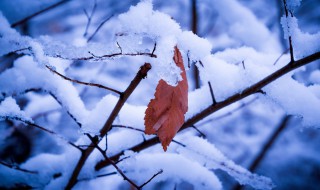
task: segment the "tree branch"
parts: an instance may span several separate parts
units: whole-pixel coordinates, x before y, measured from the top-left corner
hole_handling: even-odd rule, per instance
[[[157,55],[150,53],[143,52],[129,53],[125,53],[119,52],[121,53],[116,53],[108,54],[100,56],[91,56],[87,57],[73,58],[62,57],[61,55],[56,55],[52,57],[55,57],[67,60],[79,61],[83,60],[82,61],[90,60],[99,61],[103,60],[107,58],[110,58],[120,56],[148,56],[153,58],[157,58]]]
[[[99,137],[104,137],[111,128],[113,122],[120,111],[122,107],[126,101],[141,81],[143,79],[146,77],[148,72],[151,68],[151,64],[147,63],[144,64],[144,65],[140,67],[140,69],[123,94],[119,99],[117,103],[103,127],[100,131]],[[87,159],[93,151],[95,147],[93,143],[91,143],[87,149],[85,149],[78,162],[75,168],[74,169],[69,181],[66,187],[66,189],[70,189],[76,184],[78,176]],[[99,142],[96,143],[99,144]]]
[[[15,27],[19,25],[23,24],[34,17],[35,17],[50,10],[59,6],[71,0],[63,0],[61,1],[60,1],[44,9],[34,13],[28,16],[23,19],[12,24],[11,23],[11,27]]]
[[[292,38],[290,34],[289,37],[289,44],[290,56],[291,62],[294,62],[294,55],[293,51]],[[283,0],[284,7],[286,16],[287,19],[289,15],[288,13],[288,10],[286,0]],[[291,11],[290,13],[291,15],[289,16],[293,17],[293,15]],[[289,27],[288,23],[287,26]],[[289,31],[289,28],[288,29]]]
[[[87,42],[90,42],[97,33],[106,22],[111,19],[114,15],[111,15],[111,16],[101,22],[100,24],[94,32],[88,39]]]
[[[38,172],[36,171],[32,171],[25,169],[21,168],[17,165],[15,164],[11,164],[4,162],[0,160],[0,164],[12,169],[27,173],[34,174],[38,174]]]
[[[94,0],[94,4],[92,10],[91,9],[91,13],[90,16],[86,10],[85,8],[84,11],[84,12],[86,16],[88,21],[86,26],[85,31],[83,35],[85,37],[87,36],[89,27],[91,23],[92,18],[96,10],[97,4],[96,0]]]
[[[41,130],[45,132],[55,136],[68,143],[68,144],[81,151],[83,151],[80,147],[69,141],[63,137],[59,135],[53,131],[50,130],[43,127],[32,122],[28,121],[16,116],[15,117],[5,116],[2,118],[9,120],[14,120],[19,121],[28,125],[32,126]]]
[[[279,136],[283,130],[287,127],[291,117],[293,116],[288,115],[284,117],[279,125],[270,137],[266,142],[259,153],[253,161],[251,165],[249,166],[249,170],[251,171],[255,171],[257,167],[263,159],[268,151],[276,141]]]
[[[85,82],[69,78],[69,77],[63,75],[57,71],[51,68],[50,66],[46,65],[46,69],[47,68],[52,72],[55,74],[56,74],[66,80],[76,83],[89,86],[94,86],[96,87],[105,89],[116,93],[120,95],[122,95],[122,92],[119,91],[112,88],[108,87],[105,86],[100,84],[94,83]]]
[[[213,113],[238,101],[258,92],[262,91],[262,88],[284,75],[291,71],[314,61],[320,59],[320,52],[318,52],[313,54],[299,60],[292,62],[290,61],[288,64],[261,80],[249,87],[245,89],[241,92],[233,95],[226,99],[220,102],[218,102],[209,106],[202,111],[187,120],[182,126],[179,131],[180,132],[190,127],[199,121],[203,119]],[[160,142],[157,136],[134,146],[129,149],[135,152],[138,152],[145,149],[150,147]],[[106,161],[102,161],[96,164],[96,171],[110,164]],[[113,160],[118,160],[123,153],[121,152],[109,158]]]

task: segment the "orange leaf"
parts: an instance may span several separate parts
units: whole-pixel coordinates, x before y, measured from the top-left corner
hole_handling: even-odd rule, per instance
[[[155,98],[150,101],[148,105],[147,109],[145,113],[145,134],[157,134],[160,140],[163,147],[164,151],[166,151],[168,146],[184,122],[185,117],[184,116],[188,109],[188,85],[184,66],[180,51],[176,46],[175,48],[173,59],[176,64],[182,71],[181,75],[183,80],[178,82],[177,86],[168,85],[165,81],[161,79],[158,84],[155,93]]]

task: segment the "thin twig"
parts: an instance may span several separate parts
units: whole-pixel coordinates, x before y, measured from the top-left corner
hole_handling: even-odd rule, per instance
[[[289,43],[290,57],[292,64],[294,61],[294,57],[293,48],[292,41],[292,37],[293,36],[289,35]],[[284,7],[286,16],[287,19],[289,17],[288,12],[288,10],[286,0],[283,0]],[[288,30],[290,29],[288,24],[287,22]],[[293,17],[293,15],[291,11],[290,14],[291,12],[291,17]]]
[[[183,147],[186,147],[186,145],[180,142],[173,139],[172,142],[173,142]]]
[[[121,54],[122,52],[122,48],[118,42],[116,42],[117,45],[120,51]]]
[[[155,41],[154,45],[151,55],[154,55],[155,50],[156,52],[157,43]]]
[[[241,62],[244,70],[246,69],[244,61]]]
[[[105,23],[111,19],[114,15],[112,15],[110,16],[101,22],[100,24],[94,32],[88,39],[87,42],[90,42],[97,33]]]
[[[80,147],[69,141],[63,137],[59,135],[53,131],[52,131],[34,123],[30,121],[28,121],[16,116],[13,117],[9,116],[3,116],[4,119],[9,120],[14,120],[19,121],[28,125],[32,126],[41,130],[45,132],[55,136],[66,142],[75,148],[81,151],[83,151]]]
[[[12,24],[11,23],[11,27],[15,27],[19,25],[23,24],[29,20],[41,14],[46,12],[59,6],[71,0],[63,0],[61,1],[60,1],[44,9],[30,15],[21,20],[16,22]]]
[[[210,91],[211,96],[213,104],[213,105],[217,103],[217,102],[214,95],[212,86],[210,81],[208,81],[208,83]]]
[[[155,174],[148,180],[143,184],[140,186],[139,185],[139,189],[141,189],[146,185],[151,182],[154,178],[164,172],[163,171],[162,169]]]
[[[123,94],[119,99],[116,105],[111,113],[108,118],[102,129],[101,128],[99,137],[102,137],[97,141],[100,141],[107,133],[110,130],[115,119],[118,114],[126,101],[142,80],[146,77],[148,72],[151,68],[151,64],[149,63],[145,63],[144,65],[140,67],[140,69]],[[71,176],[66,187],[66,189],[71,189],[77,182],[77,178],[79,174],[87,159],[93,151],[94,149],[95,148],[90,146],[84,151],[79,160],[73,171]],[[93,142],[91,145],[94,146]]]
[[[105,151],[102,150],[100,146],[98,146],[97,142],[89,135],[87,135],[94,145],[96,149],[98,149],[99,152],[103,155],[104,159],[109,161],[109,162],[117,171],[123,178],[123,179],[127,181],[133,186],[137,189],[140,189],[138,185],[134,183],[131,179],[127,177],[121,169],[116,165],[114,161],[113,161],[107,156]]]
[[[119,125],[112,125],[112,129],[113,127],[118,128],[124,128],[133,130],[137,131],[145,133],[144,132],[144,130],[143,130],[129,126]]]
[[[127,157],[124,157],[115,162],[117,164],[123,161],[124,160],[128,159],[129,158],[131,157],[129,156],[125,156]]]
[[[283,132],[286,127],[287,127],[292,116],[288,115],[284,117],[279,125],[270,137],[266,142],[264,146],[262,147],[260,152],[259,153],[253,161],[251,165],[249,166],[249,170],[253,172],[253,171],[257,170],[256,169],[259,165],[261,161],[262,161],[266,154],[270,149],[276,141],[281,133],[282,132]]]
[[[273,65],[276,65],[279,60],[280,60],[282,56],[286,54],[289,50],[289,48],[285,50],[276,60]]]
[[[206,138],[206,135],[198,129],[195,125],[191,125],[191,127],[197,131],[200,135],[201,137]]]
[[[21,168],[17,165],[15,164],[11,164],[4,162],[0,160],[0,164],[1,164],[9,168],[23,172],[33,174],[38,174],[38,173],[37,171],[33,171]]]
[[[157,55],[145,52],[128,53],[124,53],[120,52],[121,53],[104,54],[106,55],[98,56],[93,56],[95,55],[88,57],[71,58],[60,56],[62,55],[56,55],[52,57],[55,57],[67,60],[80,61],[88,61],[86,60],[100,61],[109,58],[111,58],[119,56],[146,56],[154,58],[157,58]]]
[[[314,61],[320,59],[320,52],[315,52],[317,53],[312,54],[294,62],[293,64],[290,62],[286,65],[280,69],[269,75],[263,79],[252,85],[248,87],[241,92],[233,95],[223,101],[219,102],[215,105],[211,105],[187,120],[182,126],[178,132],[180,132],[186,129],[210,115],[238,101],[258,92],[264,87],[286,74],[298,68]],[[130,150],[136,152],[143,150],[161,142],[159,140],[156,136],[132,147],[127,150]],[[106,161],[102,161],[97,163],[95,169],[98,170],[110,164]],[[113,160],[118,160],[123,153],[123,151],[109,158]]]
[[[71,119],[75,121],[75,122],[79,127],[80,129],[82,126],[82,124],[77,120],[75,116],[72,115],[74,114],[71,114],[69,110],[66,109],[67,114],[71,117]],[[51,92],[48,93],[59,103],[61,107],[64,107],[61,101]]]
[[[50,66],[46,65],[46,69],[47,68],[52,72],[56,74],[66,80],[76,83],[89,86],[92,86],[108,90],[116,93],[120,95],[123,93],[119,91],[112,88],[108,87],[105,86],[100,84],[94,83],[85,82],[73,79],[70,78],[66,76],[51,68]]]
[[[232,115],[233,114],[237,111],[241,110],[243,107],[247,106],[252,103],[256,100],[257,100],[257,97],[255,97],[255,98],[247,102],[239,104],[241,105],[236,108],[226,113],[216,117],[206,120],[198,125],[202,125],[201,126],[207,123],[211,123],[211,122],[219,120]]]
[[[91,23],[92,18],[95,12],[97,5],[97,4],[96,0],[94,0],[94,4],[90,15],[88,13],[85,8],[84,11],[84,12],[86,16],[88,21],[86,26],[85,31],[83,35],[85,37],[87,36],[89,27]]]

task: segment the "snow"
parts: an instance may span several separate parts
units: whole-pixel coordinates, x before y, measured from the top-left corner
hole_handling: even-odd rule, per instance
[[[294,54],[293,54],[295,59],[300,59],[304,57],[320,51],[320,43],[314,43],[320,40],[320,32],[313,34],[306,33],[302,31],[299,27],[298,23],[298,19],[295,17],[290,17],[292,16],[287,17],[283,16],[282,18],[281,16],[281,23],[283,28],[284,34],[284,38],[288,40],[290,35],[291,36],[293,49]]]
[[[269,97],[277,103],[286,111],[288,115],[296,115],[302,117],[304,126],[315,127],[320,127],[320,121],[318,115],[320,111],[320,99],[308,89],[309,88],[295,81],[288,75],[284,76],[268,86],[264,88]]]
[[[100,131],[107,119],[117,102],[118,98],[110,94],[108,95],[107,95],[103,98],[100,101],[93,110],[91,110],[86,118],[84,119],[82,128],[80,129],[85,133],[90,133],[94,135],[98,135]]]
[[[320,71],[318,70],[316,70],[312,72],[311,73],[309,77],[310,82],[314,83],[315,84],[320,84]]]
[[[152,153],[154,154],[142,153],[133,156],[130,152],[123,156],[130,156],[130,158],[126,159],[118,165],[125,170],[129,176],[140,184],[144,183],[146,181],[155,174],[161,170],[164,172],[159,175],[146,186],[146,189],[155,189],[155,183],[157,183],[168,180],[172,183],[178,183],[183,181],[193,185],[194,189],[222,189],[222,186],[218,178],[210,171],[204,168],[199,164],[188,159],[180,155],[169,153]]]
[[[20,34],[13,29],[12,30],[8,22],[4,16],[3,16],[1,10],[0,12],[0,21],[1,25],[0,32],[0,41],[1,47],[0,52],[0,56],[7,54],[11,52],[25,48],[29,48],[28,43],[29,38],[27,37],[21,37]]]
[[[249,9],[245,7],[236,0],[225,0],[223,1],[219,0],[209,1],[205,1],[210,4],[218,13],[221,20],[219,24],[227,25],[228,26],[227,31],[231,37],[240,41],[241,45],[252,47],[259,51],[273,53],[280,51],[280,44],[276,41],[275,36],[271,33],[267,27],[260,22],[257,18]],[[218,31],[219,25],[216,27]]]
[[[19,106],[17,105],[16,100],[11,97],[6,97],[0,104],[0,121],[4,119],[17,118],[18,118],[24,121],[33,122],[31,118],[27,116],[25,112],[21,110]]]
[[[192,160],[196,161],[200,164],[204,166],[209,169],[220,169],[226,172],[237,180],[240,184],[245,185],[243,184],[250,185],[256,189],[273,189],[274,185],[271,180],[271,179],[253,174],[247,170],[236,164],[232,161],[228,159],[212,144],[205,140],[198,137],[188,137],[183,141],[186,147],[182,147],[178,148],[178,152],[185,155]]]
[[[210,42],[208,40],[201,38],[194,34],[190,31],[183,31],[181,35],[179,36],[178,41],[178,46],[180,50],[184,50],[185,53],[190,52],[190,57],[189,57],[191,61],[197,61],[202,59],[208,55],[212,54],[211,53],[212,46]],[[187,60],[184,60],[184,63],[187,63]]]
[[[85,23],[82,9],[73,9],[72,14],[66,14],[66,20],[51,19],[60,24],[48,23],[58,34],[34,38],[36,29],[43,33],[44,22],[30,22],[30,36],[23,36],[10,27],[7,14],[11,10],[8,2],[0,4],[9,9],[4,17],[0,12],[0,55],[8,65],[0,66],[0,119],[16,119],[36,123],[59,134],[43,136],[28,131],[34,150],[20,167],[35,171],[39,171],[39,175],[28,175],[0,165],[0,184],[10,188],[14,183],[26,183],[36,187],[50,189],[63,189],[68,181],[81,152],[60,139],[55,141],[57,136],[83,146],[89,145],[91,141],[82,133],[98,134],[120,97],[114,93],[93,87],[83,86],[64,79],[47,69],[45,65],[64,75],[78,80],[97,83],[112,87],[121,91],[125,89],[140,66],[145,62],[152,63],[152,69],[124,105],[113,123],[123,128],[113,127],[98,145],[111,157],[153,137],[144,134],[144,115],[147,103],[153,95],[158,80],[163,79],[170,85],[176,85],[181,78],[179,69],[173,61],[174,47],[179,47],[186,68],[189,60],[199,68],[202,85],[199,89],[190,91],[186,120],[213,104],[208,83],[212,84],[215,99],[219,102],[249,87],[285,65],[291,60],[287,53],[274,64],[282,52],[277,30],[274,25],[267,22],[268,15],[260,16],[240,1],[234,0],[198,2],[199,18],[208,17],[207,23],[198,22],[200,37],[184,29],[189,27],[189,17],[165,4],[173,4],[189,8],[188,1],[161,2],[157,7],[151,0],[144,0],[129,9],[129,3],[124,1],[121,10],[129,10],[121,14],[109,6],[103,6],[103,1],[98,1],[100,10],[92,20],[91,32],[105,13],[117,15],[101,29],[93,42],[87,43],[86,38],[82,36]],[[206,135],[207,141],[195,136],[199,134],[193,130],[185,130],[174,138],[186,146],[185,148],[173,142],[165,154],[159,144],[137,153],[127,151],[122,157],[130,156],[118,164],[128,177],[141,185],[160,170],[164,171],[144,187],[148,189],[156,189],[160,186],[164,189],[184,189],[188,188],[201,189],[221,189],[229,184],[216,177],[215,170],[222,170],[242,184],[249,185],[257,189],[270,189],[275,186],[270,179],[261,175],[270,176],[258,170],[259,175],[250,172],[239,165],[247,166],[261,148],[267,138],[276,128],[284,114],[298,116],[301,120],[296,120],[295,125],[320,127],[320,73],[316,64],[291,72],[263,88],[264,94],[257,94],[235,103],[196,124]],[[116,171],[111,165],[95,172],[94,167],[103,157],[99,151],[94,150],[81,170],[78,179],[89,178],[78,183],[74,188],[78,189],[107,187],[113,189],[131,188],[118,174],[98,179],[97,175]],[[309,34],[300,29],[296,17],[281,18],[286,40],[292,35],[294,54],[296,60],[320,51],[319,41],[320,33]],[[295,141],[288,137],[280,148],[288,147],[290,155],[298,152],[296,146],[297,137],[315,138],[317,132],[301,135],[296,131]],[[4,122],[0,122],[1,133],[0,144],[5,145],[16,128]],[[110,58],[103,58],[99,56],[110,54],[124,54],[151,53],[155,47],[156,58],[145,56],[131,56],[121,55]],[[287,1],[291,11],[300,5],[300,0]],[[316,152],[306,152],[300,155],[311,157],[316,160]],[[213,19],[205,11],[208,6],[213,10]],[[211,27],[212,34],[203,33],[205,27]],[[74,61],[71,59],[83,59],[93,57],[90,61]],[[300,152],[309,147],[309,144],[297,148]],[[287,158],[277,149],[276,156]],[[171,11],[173,15],[163,14],[164,9]],[[10,22],[22,15],[11,16]],[[87,3],[78,1],[78,8]],[[242,105],[255,100],[252,106]],[[62,173],[61,177],[53,178],[56,173]],[[12,56],[6,54],[19,50]],[[228,116],[218,120],[224,113]],[[240,112],[233,110],[241,106]],[[81,124],[81,129],[74,120]]]

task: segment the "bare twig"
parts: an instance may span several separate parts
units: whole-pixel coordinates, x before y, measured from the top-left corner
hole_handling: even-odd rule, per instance
[[[120,51],[121,54],[122,52],[122,48],[118,42],[116,42],[117,45]]]
[[[242,63],[241,61],[244,71],[246,69],[245,66],[245,64],[243,60]]]
[[[172,142],[173,142],[183,147],[186,147],[186,145],[180,142],[173,139]]]
[[[66,109],[67,114],[72,118],[70,119],[73,119],[77,125],[78,125],[81,129],[82,125],[75,117],[75,116],[72,115],[69,110]],[[61,107],[64,107],[61,101],[51,92],[48,93],[59,103]]]
[[[76,83],[89,86],[94,86],[96,87],[105,89],[116,93],[120,95],[123,93],[119,91],[105,86],[100,84],[94,83],[85,82],[73,79],[70,78],[66,76],[51,68],[50,66],[46,65],[47,68],[52,72],[56,74],[66,80]]]
[[[66,3],[71,0],[63,0],[61,1],[60,1],[44,9],[30,15],[21,20],[16,22],[12,24],[11,23],[11,27],[15,27],[19,25],[23,24],[29,20],[39,15],[48,11]]]
[[[190,59],[190,49],[189,51],[188,49],[187,54],[188,68],[192,67],[191,66]]]
[[[191,127],[197,131],[200,135],[201,137],[206,138],[206,135],[201,131],[194,125],[191,125]]]
[[[139,189],[141,189],[146,185],[151,182],[154,178],[164,172],[162,171],[164,170],[161,170],[155,174],[148,180],[140,186],[139,185]]]
[[[110,16],[101,22],[100,24],[94,32],[88,39],[87,42],[90,42],[97,33],[105,23],[111,19],[114,15],[112,15]]]
[[[290,57],[292,64],[294,61],[294,55],[293,51],[292,38],[290,34],[289,37],[289,43]],[[287,19],[289,17],[287,6],[286,0],[283,0],[284,7],[286,16]],[[293,15],[291,11],[290,13],[291,14],[290,16],[293,17]],[[287,25],[289,27],[288,22]],[[287,29],[289,30],[289,28]]]
[[[213,104],[216,104],[217,102],[214,95],[212,86],[210,81],[208,81],[208,83],[209,87],[212,100]]]
[[[27,173],[34,174],[38,174],[38,173],[37,171],[33,171],[25,169],[19,167],[19,165],[14,164],[10,164],[0,160],[0,164],[12,169]]]
[[[276,60],[273,65],[276,65],[279,60],[280,60],[282,56],[286,54],[289,50],[289,48],[285,50]]]
[[[85,8],[84,11],[84,12],[86,16],[88,21],[86,26],[85,31],[83,35],[85,37],[87,36],[89,27],[91,23],[92,18],[95,12],[97,5],[97,4],[96,0],[94,0],[94,4],[92,10],[91,9],[91,13],[90,16],[86,10]]]
[[[145,133],[144,132],[144,130],[143,130],[129,126],[119,125],[112,125],[112,128],[115,128],[113,127],[118,128],[122,128],[129,129],[137,131]]]
[[[68,60],[79,61],[84,61],[88,60],[99,61],[109,58],[111,58],[121,56],[146,56],[154,58],[157,58],[157,55],[145,52],[127,53],[123,53],[122,52],[118,53],[106,54],[101,56],[97,56],[93,55],[88,57],[70,58],[61,56],[62,55],[56,55],[52,57],[55,57]]]
[[[81,151],[83,151],[80,147],[69,141],[63,137],[59,135],[53,131],[50,130],[45,128],[30,121],[22,119],[22,118],[15,116],[14,117],[8,116],[3,116],[4,119],[9,120],[14,120],[19,121],[28,125],[32,126],[41,130],[52,135],[57,137],[66,142],[75,148]]]
[[[264,158],[265,156],[272,146],[276,141],[281,133],[288,125],[289,119],[290,121],[291,116],[287,115],[286,117],[285,115],[280,124],[276,129],[274,132],[266,142],[264,146],[260,149],[260,151],[257,155],[253,160],[253,161],[249,167],[249,171],[254,172]],[[239,184],[237,184],[231,189],[235,190],[239,190],[243,189],[244,186]]]
[[[247,102],[239,104],[241,105],[236,108],[228,112],[217,117],[216,117],[206,120],[205,121],[200,123],[199,125],[203,125],[207,123],[211,123],[210,122],[219,120],[229,116],[233,114],[237,111],[241,110],[244,107],[252,103],[256,100],[257,100],[257,97],[255,97],[255,98]]]
[[[180,132],[188,128],[196,123],[201,120],[215,112],[224,108],[238,101],[258,92],[264,87],[274,81],[291,71],[314,61],[320,59],[320,51],[310,55],[294,62],[295,63],[290,62],[286,65],[280,69],[269,75],[263,79],[252,85],[248,87],[241,92],[233,95],[226,99],[214,105],[211,105],[192,117],[187,120],[182,126],[179,131]],[[138,152],[154,145],[160,142],[158,138],[154,137],[141,143],[134,146],[129,149],[135,152]],[[110,164],[106,161],[102,161],[96,164],[96,171]],[[123,153],[123,151],[109,158],[113,160],[118,160]]]
[[[102,147],[99,147],[96,141],[89,135],[87,135],[92,142],[93,145],[94,143],[95,148],[97,148],[99,152],[103,155],[104,159],[109,161],[110,163],[117,171],[123,178],[123,179],[127,181],[133,186],[137,189],[140,189],[138,185],[134,183],[131,179],[127,177],[121,169],[117,166],[115,162],[110,159],[106,154],[107,153],[100,148]]]
[[[116,105],[111,113],[108,118],[102,129],[100,131],[100,139],[105,136],[106,136],[107,132],[111,129],[112,125],[113,122],[120,111],[122,107],[126,101],[141,81],[143,79],[146,77],[148,72],[151,68],[151,64],[147,63],[145,63],[140,69],[123,94],[119,99]],[[87,159],[93,151],[94,149],[94,145],[92,142],[90,146],[84,151],[75,167],[68,183],[66,187],[66,189],[70,189],[76,184],[77,180],[77,178],[81,170]]]
[[[286,116],[284,116],[284,117],[279,125],[270,137],[266,142],[264,146],[262,147],[260,152],[259,153],[253,161],[251,165],[249,166],[249,170],[251,171],[255,171],[257,167],[263,159],[268,151],[269,151],[272,146],[276,141],[283,130],[287,127],[290,120],[292,116],[288,115]]]
[[[191,23],[191,27],[192,31],[194,34],[198,34],[198,21],[199,21],[198,17],[197,0],[191,0],[191,16],[192,14]],[[195,89],[196,89],[200,88],[200,80],[199,71],[197,67],[195,66],[193,66],[193,73]]]
[[[157,43],[155,41],[154,45],[151,55],[154,55],[155,50],[156,52]]]

